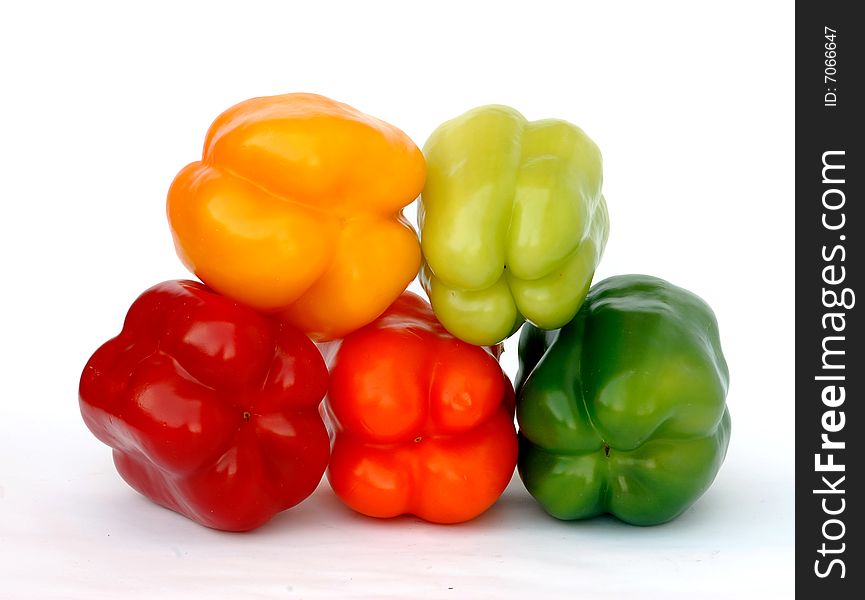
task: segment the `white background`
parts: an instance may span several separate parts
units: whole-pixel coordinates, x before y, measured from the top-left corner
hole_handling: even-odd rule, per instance
[[[519,3],[234,3],[22,3],[0,7],[0,254],[2,261],[0,440],[0,597],[5,598],[387,598],[672,598],[791,597],[793,582],[793,16],[790,2],[560,2]],[[245,98],[290,91],[311,91],[331,96],[403,128],[420,146],[437,124],[481,103],[509,103],[531,119],[555,116],[580,124],[600,146],[605,158],[605,192],[611,215],[611,238],[596,277],[638,271],[664,277],[703,296],[717,312],[732,379],[729,398],[734,427],[728,458],[712,489],[685,516],[665,526],[641,530],[607,519],[567,524],[544,516],[516,479],[498,505],[474,522],[444,528],[405,518],[378,522],[351,514],[323,484],[312,498],[251,535],[232,535],[206,530],[139,497],[115,475],[108,450],[88,433],[77,411],[79,373],[94,348],[119,331],[127,307],[140,292],[160,280],[188,276],[175,256],[164,213],[164,195],[176,171],[198,156],[207,126],[220,111]],[[512,339],[503,363],[513,376],[517,359]]]

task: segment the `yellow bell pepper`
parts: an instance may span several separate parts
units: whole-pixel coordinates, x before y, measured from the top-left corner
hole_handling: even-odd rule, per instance
[[[212,289],[263,312],[275,314],[319,341],[338,338],[376,319],[400,294],[420,269],[420,249],[416,233],[400,212],[419,195],[425,181],[425,163],[421,152],[406,134],[395,127],[328,98],[310,94],[289,94],[248,100],[229,109],[217,118],[206,136],[202,160],[186,166],[175,178],[168,193],[167,212],[177,252],[187,267]]]

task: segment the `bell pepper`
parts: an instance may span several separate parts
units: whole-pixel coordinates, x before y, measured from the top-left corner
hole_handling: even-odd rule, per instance
[[[496,350],[469,345],[448,334],[435,318],[428,303],[407,291],[378,320],[330,345],[326,352],[331,371],[331,383],[325,405],[331,421],[334,438],[328,477],[333,491],[353,510],[372,517],[392,517],[407,513],[435,523],[455,523],[472,519],[490,507],[502,493],[514,473],[517,455],[517,440],[513,417],[513,388],[497,362]]]
[[[416,233],[400,212],[418,196],[424,182],[425,166],[421,150],[400,130],[341,103],[313,94],[289,94],[248,100],[229,109],[217,118],[206,136],[202,160],[188,165],[177,175],[168,193],[167,212],[177,252],[187,267],[212,289],[263,312],[274,314],[319,341],[338,338],[377,318],[419,272],[420,250]]]
[[[710,487],[724,459],[730,437],[730,416],[725,402],[729,374],[721,349],[716,319],[710,308],[696,295],[657,278],[639,275],[612,277],[594,286],[576,317],[561,329],[547,332],[528,325],[521,334],[517,402],[520,442],[519,472],[527,489],[552,516],[569,521],[609,513],[630,524],[645,525],[664,523],[682,513]]]
[[[608,237],[609,219],[602,191],[602,164],[600,151],[582,130],[562,120],[527,121],[519,112],[505,106],[485,106],[470,111],[436,128],[424,146],[428,172],[418,211],[424,262],[420,275],[437,317],[452,334],[473,344],[495,344],[514,333],[526,319],[543,330],[561,327],[573,317],[585,297]]]
[[[257,527],[279,512],[296,504],[313,492],[325,472],[329,454],[329,437],[318,409],[327,387],[327,368],[315,345],[299,331],[216,294],[195,281],[167,281],[144,292],[131,306],[120,334],[100,347],[87,363],[80,380],[80,410],[86,424],[97,438],[112,448],[117,471],[130,486],[153,501],[206,526],[220,530],[241,531]]]

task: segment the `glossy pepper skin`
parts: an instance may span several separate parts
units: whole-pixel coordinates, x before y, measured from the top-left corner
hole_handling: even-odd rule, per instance
[[[327,387],[327,368],[315,345],[300,332],[216,294],[195,281],[167,281],[144,292],[130,308],[120,335],[101,346],[87,363],[80,380],[80,407],[85,423],[98,439],[113,448],[115,467],[126,482],[148,498],[203,525],[220,530],[239,531],[253,529],[312,494],[324,473],[329,455],[329,438],[318,409]]]
[[[401,214],[402,208],[413,201],[422,189],[426,167],[421,152],[401,130],[343,104],[314,94],[289,94],[248,100],[229,109],[217,118],[206,136],[202,160],[188,165],[177,175],[168,193],[167,212],[177,252],[187,267],[212,289],[261,311],[273,313],[318,341],[338,338],[377,318],[419,272],[420,250],[416,233]]]
[[[519,112],[505,106],[487,106],[474,109],[440,126],[423,146],[429,172],[418,209],[424,260],[421,276],[436,315],[452,334],[473,344],[486,345],[496,344],[516,331],[525,319],[544,330],[563,326],[573,317],[585,297],[608,236],[609,220],[605,201],[601,193],[602,164],[600,151],[582,130],[565,121],[549,119],[529,123]]]
[[[351,509],[372,517],[391,517],[407,513],[435,523],[456,523],[473,519],[492,505],[512,478],[517,458],[517,439],[513,421],[513,390],[491,349],[469,345],[448,334],[435,318],[428,304],[416,295],[406,292],[377,320],[328,349],[331,381],[326,404],[335,435],[328,475],[332,489]]]
[[[517,413],[520,429],[519,473],[528,490],[550,514],[562,520],[583,519],[607,512],[635,525],[652,525],[667,522],[683,512],[709,488],[724,460],[730,435],[730,416],[725,403],[729,375],[720,344],[716,319],[710,308],[694,294],[656,278],[640,275],[612,277],[594,286],[574,320],[559,330],[545,332],[528,325],[521,334]]]

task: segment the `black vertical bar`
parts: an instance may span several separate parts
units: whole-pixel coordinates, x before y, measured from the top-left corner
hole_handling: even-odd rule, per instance
[[[865,100],[859,80],[865,75],[863,52],[865,23],[853,17],[857,2],[822,2],[815,0],[796,2],[795,58],[796,62],[796,148],[795,152],[796,218],[796,560],[796,594],[803,598],[861,598],[865,587],[865,562],[862,551],[863,471],[861,467],[865,458],[865,410],[865,353],[865,286],[865,262],[862,254],[865,220],[862,210],[865,174],[862,147]]]

